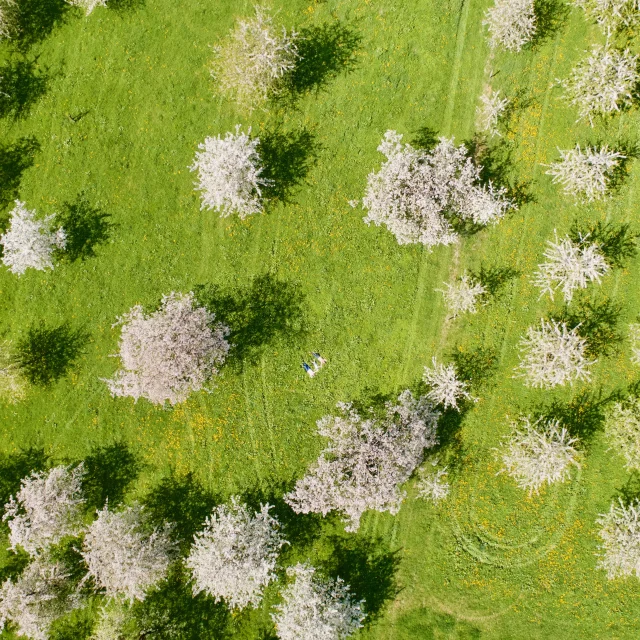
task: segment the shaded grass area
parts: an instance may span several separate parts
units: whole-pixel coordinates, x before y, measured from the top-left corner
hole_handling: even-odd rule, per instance
[[[72,232],[71,258],[48,273],[0,274],[0,317],[5,335],[16,344],[36,319],[43,318],[47,329],[87,327],[92,341],[45,356],[33,349],[34,382],[42,368],[51,384],[34,385],[23,404],[0,408],[2,451],[13,452],[37,442],[47,456],[7,465],[5,493],[18,490],[21,475],[52,461],[85,460],[91,508],[140,498],[158,519],[174,519],[183,550],[211,506],[237,492],[250,501],[270,500],[292,543],[282,562],[312,561],[327,572],[349,578],[373,617],[362,638],[464,638],[635,637],[640,621],[635,582],[611,583],[596,569],[597,517],[630,479],[602,438],[602,414],[614,393],[637,377],[621,343],[595,366],[593,387],[544,392],[528,390],[512,377],[518,338],[541,317],[558,312],[528,281],[554,231],[602,227],[603,242],[624,266],[603,280],[604,293],[622,305],[614,329],[621,336],[638,311],[638,266],[629,244],[637,202],[638,170],[633,159],[611,202],[577,207],[558,192],[540,167],[579,141],[633,139],[638,117],[633,110],[591,132],[553,88],[598,35],[577,12],[554,19],[558,28],[523,54],[496,54],[488,74],[481,25],[485,4],[408,2],[280,3],[279,20],[306,30],[307,62],[293,74],[292,100],[246,118],[216,97],[208,72],[212,46],[228,30],[241,9],[231,3],[112,0],[88,19],[58,0],[27,1],[22,44],[33,64],[24,78],[38,86],[5,109],[1,122],[0,185],[3,207],[19,196],[44,215],[57,211]],[[281,498],[320,451],[314,420],[332,411],[336,402],[356,399],[374,408],[416,381],[434,354],[448,361],[447,353],[473,385],[480,402],[443,416],[436,455],[450,468],[451,500],[438,508],[409,496],[398,516],[368,514],[357,537],[347,536],[332,518],[294,517]],[[487,83],[515,101],[502,137],[478,150],[490,179],[522,193],[519,210],[497,225],[465,238],[460,247],[424,252],[419,247],[400,247],[384,229],[367,228],[348,201],[362,196],[367,174],[381,163],[376,148],[385,130],[393,127],[427,148],[445,128],[460,141],[473,139],[476,101]],[[100,378],[112,374],[118,333],[110,324],[133,305],[205,283],[195,291],[233,328],[236,351],[214,389],[170,410],[110,397]],[[265,142],[275,188],[267,214],[239,221],[201,212],[187,167],[203,137],[232,130],[235,124],[251,125]],[[530,501],[500,471],[493,451],[516,414],[539,410],[559,416],[588,444],[587,462],[573,481]],[[266,610],[231,620],[224,608],[191,596],[184,576],[178,572],[136,614],[157,637],[273,638]],[[438,286],[466,270],[479,278],[491,294],[477,314],[446,323]],[[306,379],[298,363],[317,349],[329,362],[313,380]],[[59,637],[87,637],[90,621],[79,616],[62,624]],[[7,70],[26,60],[5,47]],[[567,313],[585,311],[577,299]],[[616,230],[632,224],[624,238]]]

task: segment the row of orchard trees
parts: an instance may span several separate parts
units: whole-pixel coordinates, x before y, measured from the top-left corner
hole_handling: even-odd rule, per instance
[[[5,507],[4,519],[9,525],[11,550],[26,552],[31,559],[18,578],[5,580],[0,589],[0,625],[10,624],[20,635],[39,640],[47,640],[52,625],[58,618],[86,604],[86,599],[93,591],[102,594],[106,601],[92,637],[96,640],[110,640],[126,637],[130,608],[137,601],[143,601],[151,590],[166,578],[172,564],[182,561],[190,576],[194,596],[202,592],[216,601],[223,601],[233,610],[259,607],[265,587],[277,579],[276,569],[281,548],[287,544],[279,522],[270,512],[271,506],[265,503],[255,512],[233,496],[229,504],[216,507],[195,536],[187,557],[180,560],[170,522],[155,528],[143,506],[136,504],[113,511],[106,505],[90,522],[85,511],[82,484],[84,469],[81,464],[75,467],[56,467],[47,472],[36,472],[23,479],[20,490]],[[309,563],[299,563],[287,568],[288,582],[281,591],[281,602],[275,606],[272,615],[278,637],[284,640],[344,638],[363,625],[362,603],[355,600],[346,584],[340,579],[323,578]],[[79,546],[79,554],[63,556],[57,546],[70,539]]]

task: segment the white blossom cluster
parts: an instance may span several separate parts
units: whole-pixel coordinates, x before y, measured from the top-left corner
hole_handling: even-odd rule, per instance
[[[529,42],[533,39],[536,32],[536,17],[534,9],[534,0],[495,0],[494,6],[488,9],[485,14],[485,19],[483,23],[489,29],[489,43],[492,48],[502,47],[510,51],[518,52]]]
[[[441,138],[439,144],[430,152],[414,149],[411,145],[400,143],[403,136],[389,129],[377,149],[388,158],[377,172],[371,172],[368,177],[368,183],[363,205],[369,211],[364,220],[368,225],[372,222],[377,226],[384,224],[396,237],[399,244],[420,243],[428,247],[455,243],[459,237],[451,223],[451,216],[479,225],[495,223],[515,206],[506,196],[506,189],[480,185],[480,171],[473,163],[464,145],[455,146],[452,139]]]
[[[435,357],[432,360],[432,368],[425,366],[423,377],[423,381],[431,388],[427,394],[427,398],[436,405],[442,405],[445,410],[450,407],[459,411],[460,408],[458,402],[462,400],[475,400],[468,391],[468,384],[464,381],[459,380],[457,376],[457,371],[454,364],[445,365],[438,363]]]
[[[619,51],[609,46],[594,45],[589,55],[574,68],[569,78],[561,83],[565,89],[569,102],[578,107],[579,120],[587,118],[593,127],[593,115],[608,115],[618,111],[624,106],[631,104],[634,89],[640,78],[638,71],[638,56],[632,54],[629,50]]]
[[[20,489],[15,499],[12,495],[10,500],[4,507],[3,520],[7,521],[10,533],[9,538],[12,551],[21,547],[31,555],[35,555],[60,541],[63,537],[76,535],[83,529],[82,516],[82,507],[85,501],[82,495],[82,480],[85,467],[81,464],[74,467],[58,466],[47,472],[35,472],[22,480]]]
[[[609,579],[634,575],[640,579],[640,501],[635,501],[627,506],[620,500],[618,505],[612,504],[609,512],[600,516],[598,522],[602,527],[599,534],[602,539],[600,547],[602,556],[598,566],[606,571]]]
[[[500,473],[505,472],[514,478],[519,487],[532,493],[538,493],[543,485],[566,481],[569,478],[572,466],[579,467],[580,452],[575,447],[577,439],[571,438],[565,427],[561,427],[558,420],[538,420],[532,424],[530,418],[522,416],[520,425],[514,424],[514,431],[503,444],[502,460],[504,467]]]
[[[333,580],[320,578],[313,567],[307,564],[298,564],[287,569],[287,574],[294,579],[283,591],[283,603],[275,607],[277,613],[272,615],[276,628],[277,637],[281,640],[344,640],[360,628],[365,617],[359,602],[355,602],[349,591],[349,587],[339,578]]]
[[[12,354],[9,341],[5,341],[4,343],[0,343],[0,398],[9,403],[15,403],[23,399],[26,394],[27,382],[22,373]]]
[[[63,249],[66,245],[66,234],[61,227],[57,231],[51,230],[54,214],[40,220],[36,219],[34,210],[28,210],[24,202],[16,201],[15,207],[10,213],[10,224],[8,229],[0,238],[0,243],[3,247],[2,261],[13,274],[21,275],[29,268],[44,270],[54,267],[53,256],[55,249]]]
[[[640,0],[573,0],[574,4],[584,10],[586,14],[598,24],[609,37],[617,31],[624,27],[632,27],[637,25],[640,21]]]
[[[105,7],[107,6],[107,0],[66,0],[70,5],[77,6],[84,10],[87,16],[91,14],[94,9],[100,6]]]
[[[436,290],[443,294],[446,306],[452,317],[455,318],[464,313],[476,313],[479,300],[487,293],[486,289],[481,283],[465,273],[453,283],[443,283],[446,288]]]
[[[293,70],[299,57],[296,39],[298,34],[294,32],[288,34],[284,26],[279,34],[273,24],[273,19],[265,7],[255,6],[255,17],[239,21],[222,45],[216,48],[216,59],[210,73],[219,85],[221,91],[235,99],[241,106],[250,110],[266,101],[272,93],[277,92],[279,81],[289,72]]]
[[[15,29],[15,22],[17,7],[15,0],[0,0],[0,40],[5,39],[9,39],[14,35]]]
[[[48,640],[50,627],[57,618],[80,606],[81,602],[77,595],[69,590],[67,580],[69,576],[65,569],[60,563],[51,561],[43,557],[36,557],[15,581],[9,580],[5,581],[0,589],[0,629],[4,628],[7,622],[13,623],[17,628],[18,634],[37,640]]]
[[[436,504],[443,500],[449,495],[450,489],[450,485],[445,479],[448,474],[447,470],[447,466],[437,470],[429,470],[427,466],[420,469],[418,481],[416,485],[418,493],[418,497],[427,500],[429,500]],[[437,464],[437,460],[432,463],[432,467]]]
[[[477,124],[479,131],[484,132],[492,136],[501,136],[498,127],[500,119],[509,103],[509,98],[500,98],[500,89],[480,96],[481,103],[476,110]]]
[[[555,241],[547,241],[548,247],[544,254],[546,262],[540,264],[537,271],[534,275],[534,284],[541,289],[541,296],[548,293],[553,301],[555,290],[562,290],[565,302],[570,303],[576,290],[586,288],[589,283],[595,281],[599,283],[610,268],[601,252],[598,244],[585,242],[575,243],[567,236],[563,239],[559,240],[555,232]]]
[[[558,149],[561,159],[550,165],[547,174],[553,176],[553,182],[561,184],[565,193],[579,199],[590,201],[601,199],[606,196],[610,181],[613,173],[625,156],[618,152],[611,150],[605,145],[599,148],[593,147],[586,147],[583,151],[578,143],[575,149],[563,150]]]
[[[201,191],[201,209],[220,211],[221,217],[227,217],[235,213],[242,219],[252,214],[260,213],[263,209],[261,198],[262,194],[261,188],[271,183],[260,175],[263,169],[262,162],[257,150],[260,140],[250,137],[251,127],[246,134],[241,131],[240,125],[236,125],[235,133],[227,132],[224,138],[220,136],[206,138],[204,143],[200,144],[194,163],[189,167],[191,171],[197,171],[199,180],[196,184],[196,188]]]
[[[108,598],[121,597],[129,602],[145,600],[146,591],[165,577],[175,552],[175,545],[169,537],[170,526],[166,524],[163,529],[150,529],[146,514],[139,505],[134,505],[117,512],[109,511],[108,506],[97,512],[97,518],[87,529],[82,550],[82,555],[87,565],[89,573],[98,588],[103,589]]]
[[[407,389],[398,398],[398,404],[388,403],[384,420],[363,419],[350,403],[338,403],[341,415],[324,417],[317,422],[319,434],[329,439],[328,445],[322,452],[305,477],[298,481],[293,491],[285,495],[285,500],[296,513],[316,512],[324,515],[336,509],[345,515],[346,531],[357,531],[363,512],[369,509],[397,513],[405,494],[400,488],[422,461],[424,450],[437,444],[436,430],[439,414],[426,397],[415,398]]]
[[[218,372],[217,368],[223,364],[230,347],[226,339],[229,329],[221,323],[213,324],[215,316],[204,308],[197,307],[192,293],[183,294],[173,292],[163,297],[160,308],[146,316],[141,305],[136,305],[117,322],[122,325],[119,355],[123,366],[111,380],[105,380],[113,396],[130,396],[137,400],[141,396],[158,405],[166,401],[175,404],[184,401],[191,392],[202,389],[206,381]]]
[[[588,360],[586,356],[586,341],[578,335],[577,328],[569,330],[566,324],[554,320],[546,321],[542,318],[540,327],[529,327],[525,336],[520,340],[521,357],[516,376],[525,378],[525,384],[532,387],[549,388],[581,380],[586,382],[590,377],[589,367],[594,364],[596,360]]]
[[[623,456],[625,460],[625,467],[629,472],[640,471],[640,398],[628,398],[625,402],[615,402],[607,412],[604,428],[607,439],[611,443],[611,448]]]
[[[204,592],[218,601],[224,599],[232,609],[241,609],[247,606],[257,607],[261,603],[263,588],[277,577],[274,572],[280,548],[286,543],[279,531],[279,521],[269,514],[270,505],[262,505],[259,512],[251,513],[247,505],[239,503],[237,498],[233,496],[231,508],[224,505],[217,507],[206,521],[204,530],[196,535],[190,554],[185,563],[190,570],[194,581],[193,589],[194,595]]]

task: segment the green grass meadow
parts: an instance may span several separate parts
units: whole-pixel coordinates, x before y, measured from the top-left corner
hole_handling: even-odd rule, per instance
[[[96,248],[96,256],[19,277],[0,269],[0,316],[3,338],[18,342],[32,325],[67,323],[90,337],[69,375],[47,387],[31,387],[24,402],[0,406],[0,450],[9,457],[28,447],[42,447],[54,462],[82,460],[96,448],[123,442],[141,461],[141,471],[125,499],[143,499],[164,477],[193,474],[204,487],[223,498],[250,491],[268,492],[301,476],[323,446],[314,422],[334,409],[335,403],[415,386],[433,355],[443,359],[483,347],[497,353],[495,374],[475,392],[481,398],[448,435],[439,455],[450,466],[451,496],[440,507],[414,498],[413,480],[399,515],[367,513],[357,535],[344,534],[338,519],[327,519],[316,536],[289,553],[293,557],[331,566],[333,544],[363,548],[362,592],[375,594],[378,580],[391,594],[357,637],[374,640],[637,638],[640,631],[640,587],[636,579],[609,581],[597,567],[597,518],[631,478],[598,429],[585,442],[585,459],[571,481],[530,497],[502,474],[494,450],[516,417],[553,401],[568,403],[585,391],[604,397],[638,378],[624,342],[615,354],[600,357],[591,383],[552,392],[528,389],[512,373],[518,362],[517,343],[527,327],[563,305],[539,298],[530,278],[553,231],[565,234],[574,220],[638,223],[640,167],[634,160],[620,189],[605,203],[578,206],[561,194],[541,165],[576,143],[637,141],[640,118],[635,107],[591,130],[562,99],[555,79],[564,78],[588,46],[605,38],[577,9],[568,10],[541,42],[519,54],[490,53],[481,21],[489,0],[275,0],[281,21],[298,29],[340,24],[358,38],[351,63],[291,105],[275,105],[248,115],[217,95],[208,71],[213,46],[252,5],[228,0],[148,0],[129,9],[98,9],[88,18],[71,8],[46,36],[22,54],[2,44],[0,59],[33,61],[35,72],[47,80],[44,92],[19,116],[0,119],[0,145],[31,137],[40,145],[17,185],[0,185],[6,200],[18,197],[41,214],[51,214],[81,195],[110,216],[110,240]],[[387,229],[365,226],[363,211],[348,204],[364,194],[367,174],[382,162],[376,148],[386,129],[397,129],[409,142],[425,127],[462,142],[474,135],[476,105],[487,84],[515,101],[502,144],[511,149],[510,173],[533,198],[497,226],[430,253],[417,246],[399,246]],[[290,334],[265,345],[240,364],[229,361],[211,394],[197,393],[172,410],[110,396],[102,379],[114,374],[119,330],[111,325],[134,304],[155,305],[163,294],[209,284],[240,291],[266,272],[300,291],[303,314]],[[202,210],[189,166],[203,138],[231,130],[239,123],[258,134],[307,135],[310,170],[284,201],[271,203],[266,213],[242,221]],[[443,282],[482,265],[514,268],[519,274],[479,313],[448,320],[439,289]],[[621,303],[620,332],[639,313],[640,262],[636,258],[582,296]],[[224,633],[240,638],[270,638],[267,606],[278,594],[275,586],[263,610],[232,617]],[[317,349],[330,361],[318,376],[308,380],[299,362]],[[88,637],[71,626],[67,638]],[[598,411],[594,398],[584,411]]]

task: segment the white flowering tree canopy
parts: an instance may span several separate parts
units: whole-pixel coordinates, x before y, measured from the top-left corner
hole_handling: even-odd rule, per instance
[[[481,225],[498,222],[515,205],[508,199],[504,188],[496,188],[490,183],[484,186],[480,182],[480,169],[472,162],[465,145],[455,146],[452,139],[441,138],[437,146],[430,152],[414,149],[410,144],[402,144],[402,135],[389,129],[377,149],[388,158],[382,165],[379,171],[370,173],[363,206],[369,211],[364,220],[367,224],[384,225],[395,235],[399,244],[420,243],[428,247],[455,243],[459,237],[451,222],[456,218],[464,222]]]
[[[66,0],[70,5],[77,6],[84,10],[87,16],[91,14],[95,8],[100,7],[107,7],[107,0]]]
[[[576,199],[590,202],[596,200],[603,199],[607,194],[613,174],[625,157],[623,154],[610,149],[605,145],[601,147],[586,147],[583,151],[578,143],[574,149],[564,150],[558,149],[561,157],[559,161],[552,163],[546,173],[552,176],[553,182],[562,185],[565,194],[572,196]]]
[[[567,99],[578,108],[579,116],[578,120],[587,119],[593,127],[595,115],[609,115],[632,103],[634,90],[640,78],[638,71],[638,56],[633,54],[628,50],[620,51],[608,45],[604,46],[594,45],[590,53],[572,71],[569,78],[561,83],[565,89]]]
[[[600,516],[597,523],[602,526],[599,534],[602,539],[600,547],[601,553],[601,559],[598,566],[606,571],[609,579],[631,576],[640,577],[640,501],[636,500],[626,506],[620,499],[618,504],[612,503],[609,512]]]
[[[272,183],[261,176],[263,170],[262,161],[258,152],[259,139],[250,137],[251,127],[247,133],[241,132],[241,127],[237,124],[235,132],[227,132],[225,136],[207,137],[199,147],[194,163],[189,170],[198,172],[197,190],[201,191],[201,209],[220,211],[221,217],[227,217],[235,213],[243,220],[249,215],[259,213],[263,210],[262,197],[262,188]]]
[[[184,401],[190,393],[202,389],[207,380],[218,373],[218,369],[224,362],[230,347],[226,339],[230,329],[221,323],[214,324],[215,316],[204,308],[197,306],[192,293],[182,294],[173,292],[163,297],[160,309],[146,315],[141,305],[136,305],[117,322],[122,325],[119,355],[122,367],[111,380],[105,380],[113,396],[131,396],[136,400],[142,397],[155,404],[167,402],[174,404]]]
[[[467,382],[459,380],[457,376],[457,371],[454,364],[445,365],[438,363],[435,357],[432,360],[432,368],[426,366],[424,369],[423,380],[431,388],[427,394],[427,398],[436,405],[442,405],[443,409],[451,408],[459,410],[460,408],[458,403],[462,400],[475,400],[468,391],[468,386]]]
[[[9,622],[15,625],[18,634],[36,640],[48,640],[50,627],[61,616],[80,606],[81,600],[70,588],[68,579],[69,575],[62,564],[48,560],[45,556],[39,556],[32,561],[15,581],[9,580],[5,581],[0,589],[0,630]]]
[[[505,472],[514,479],[519,487],[532,493],[538,493],[545,484],[549,485],[558,482],[564,482],[569,479],[572,466],[580,467],[580,451],[576,448],[577,438],[571,438],[565,427],[561,427],[559,420],[548,420],[540,419],[532,423],[530,417],[520,417],[520,423],[513,424],[514,430],[503,444],[501,457],[504,467],[499,473]]]
[[[431,463],[431,468],[427,465],[419,470],[419,478],[416,486],[419,498],[431,501],[436,504],[445,499],[449,495],[450,489],[450,485],[445,479],[448,474],[447,466],[440,469],[433,469],[437,463],[437,460]]]
[[[54,268],[53,257],[55,249],[64,249],[66,242],[66,235],[63,229],[53,230],[52,225],[55,215],[48,216],[43,219],[36,219],[34,210],[28,210],[24,202],[16,201],[14,209],[10,213],[10,224],[8,229],[0,238],[0,243],[3,247],[2,261],[13,274],[22,275],[29,267],[40,271]]]
[[[206,522],[204,530],[196,535],[188,558],[185,563],[192,575],[194,595],[203,591],[219,602],[222,598],[232,609],[241,609],[248,606],[256,607],[260,604],[264,587],[277,577],[274,571],[281,547],[286,543],[281,534],[278,520],[269,513],[271,505],[261,505],[260,511],[252,513],[246,505],[240,503],[234,495],[230,506],[222,505],[216,508]]]
[[[558,322],[554,320],[546,321],[542,318],[540,327],[529,327],[526,334],[520,341],[521,357],[516,376],[523,377],[528,386],[543,388],[550,388],[568,383],[572,384],[577,381],[588,381],[590,377],[590,368],[596,361],[586,358],[586,341],[578,333],[576,328],[569,330],[565,322]]]
[[[553,301],[556,290],[561,290],[566,303],[571,302],[574,292],[579,289],[585,289],[590,282],[600,282],[603,275],[608,272],[610,268],[601,252],[598,244],[585,242],[579,243],[573,242],[568,236],[560,240],[554,230],[556,240],[547,242],[548,247],[544,253],[546,261],[539,265],[538,269],[534,276],[534,284],[541,289],[541,295],[548,294]]]
[[[282,592],[283,602],[275,607],[276,613],[272,615],[276,628],[277,637],[281,640],[342,640],[352,635],[357,629],[361,628],[365,615],[362,609],[362,601],[357,603],[351,594],[348,586],[339,578],[334,580],[321,578],[309,564],[299,564],[287,569],[287,573],[293,580]]]
[[[536,32],[536,17],[534,7],[534,0],[495,0],[494,5],[486,11],[483,24],[489,29],[489,43],[492,48],[503,48],[509,51],[519,52],[524,46],[532,40]]]
[[[465,313],[476,313],[478,303],[487,292],[486,288],[477,280],[465,273],[459,278],[452,283],[442,283],[447,288],[435,290],[442,293],[445,301],[446,306],[453,319]]]
[[[224,41],[215,49],[216,57],[210,73],[217,82],[222,93],[231,97],[241,106],[250,111],[266,101],[273,94],[278,93],[279,84],[286,74],[294,69],[299,56],[296,40],[298,34],[294,32],[288,33],[286,28],[277,29],[273,23],[273,18],[265,7],[255,6],[255,17],[238,21],[235,27]]]
[[[3,520],[8,521],[10,546],[14,551],[20,546],[31,555],[35,555],[60,541],[66,536],[75,536],[83,530],[83,516],[82,509],[85,501],[82,495],[82,480],[85,468],[81,464],[75,467],[58,466],[49,471],[35,472],[22,480],[20,489],[15,499],[12,495],[6,506]]]
[[[422,461],[424,450],[433,447],[437,443],[436,430],[439,414],[426,397],[416,398],[407,390],[400,394],[396,404],[388,403],[384,419],[364,418],[348,403],[338,403],[341,415],[324,417],[317,422],[319,433],[330,441],[305,477],[298,481],[293,491],[285,495],[285,500],[296,513],[321,513],[325,515],[335,509],[345,515],[346,531],[358,531],[361,515],[369,509],[397,514],[405,494],[400,488]]]
[[[27,381],[23,374],[22,370],[16,362],[12,352],[10,343],[7,341],[0,343],[0,398],[9,404],[17,403],[25,397],[27,388]]]
[[[480,100],[481,104],[476,108],[476,114],[478,130],[488,134],[492,137],[497,136],[501,136],[498,127],[499,122],[505,111],[509,103],[509,99],[500,97],[500,90],[499,90],[480,95]]]
[[[88,528],[84,540],[82,555],[88,567],[88,572],[98,588],[103,590],[109,598],[121,597],[129,602],[144,600],[147,590],[165,578],[177,547],[170,537],[171,525],[166,525],[161,529],[151,529],[143,507],[135,504],[116,512],[109,511],[108,506],[97,512],[97,518]]]
[[[609,37],[622,28],[636,26],[640,21],[640,0],[573,0],[573,4],[584,10],[587,16],[595,21]]]
[[[640,471],[640,398],[631,397],[622,402],[615,402],[607,411],[604,427],[606,436],[611,448],[622,456],[625,461],[625,467],[629,472]]]
[[[13,0],[0,0],[0,40],[9,39],[14,35],[16,24],[17,3]]]

